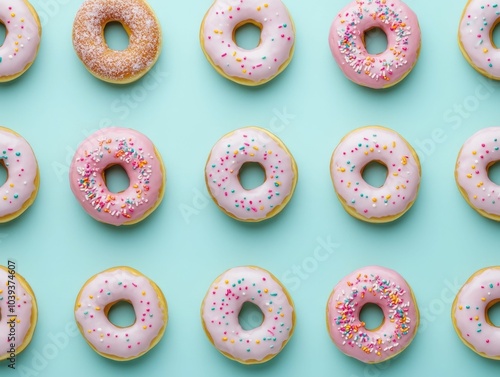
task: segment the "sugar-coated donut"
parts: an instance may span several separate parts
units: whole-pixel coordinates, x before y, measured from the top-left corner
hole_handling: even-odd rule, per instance
[[[268,131],[258,127],[246,127],[234,131],[222,137],[214,146],[207,160],[205,171],[206,185],[212,197],[221,210],[231,217],[241,221],[256,222],[271,218],[280,212],[290,200],[294,192],[298,177],[298,172],[295,160],[281,140]],[[247,190],[242,187],[239,178],[239,171],[245,163],[257,163],[264,169],[266,180],[262,185],[251,190]]]
[[[5,82],[10,81],[20,76],[27,71],[34,61],[38,53],[41,38],[42,30],[38,14],[31,4],[26,0],[4,0],[0,5],[0,23],[4,25],[6,29],[6,35],[5,40],[0,47],[0,82]]]
[[[126,361],[140,357],[151,349],[161,340],[167,324],[168,316],[167,304],[163,293],[155,283],[139,272],[129,267],[115,267],[102,272],[89,279],[84,285],[78,295],[75,305],[75,318],[82,335],[90,346],[101,356],[118,361]],[[116,326],[108,320],[108,311],[119,302],[129,302],[133,307],[136,319],[133,325],[125,328]]]
[[[30,286],[23,277],[15,271],[11,270],[4,266],[0,266],[0,361],[17,356],[28,346],[31,341],[36,328],[38,313],[36,298]]]
[[[380,223],[392,221],[398,218],[408,211],[413,204],[417,196],[421,177],[421,168],[417,154],[408,142],[396,132],[388,128],[377,126],[369,126],[354,130],[343,138],[333,153],[330,167],[333,184],[338,197],[344,208],[349,214],[358,219],[369,222]],[[388,173],[385,183],[379,188],[369,185],[362,177],[364,168],[370,163],[375,161],[387,167]]]
[[[269,272],[261,268],[253,266],[245,266],[229,269],[217,278],[210,287],[203,301],[201,308],[201,314],[203,327],[209,339],[218,351],[227,357],[243,364],[254,364],[263,363],[275,357],[286,345],[293,333],[295,324],[295,312],[293,302],[285,287]],[[251,330],[245,330],[241,327],[238,317],[245,302],[249,302],[260,308],[264,317],[261,325]]]
[[[451,312],[453,324],[458,335],[464,344],[480,355],[487,358],[500,360],[500,329],[491,322],[487,311],[494,305],[500,301],[500,266],[494,266],[479,270],[470,277],[458,293],[453,303]]]
[[[96,77],[104,81],[117,84],[126,84],[137,80],[147,73],[157,61],[161,52],[162,40],[160,25],[153,10],[145,0],[85,0],[76,15],[73,26],[73,46],[78,56],[88,70]],[[111,22],[120,22],[129,36],[129,45],[124,51],[111,50],[106,43],[104,35],[104,27]]]
[[[493,32],[496,26],[500,21],[500,13],[497,3],[483,0],[469,0],[463,12],[459,28],[459,46],[464,56],[471,66],[483,75],[492,79],[500,80],[500,52],[493,42]]]
[[[0,164],[4,166],[7,172],[7,180],[0,188],[0,223],[11,221],[19,216],[32,205],[36,198],[38,192],[40,181],[38,164],[34,153],[30,145],[22,136],[7,128],[0,127]]]
[[[90,136],[79,146],[71,163],[69,176],[71,189],[85,211],[98,221],[118,226],[135,224],[150,215],[159,205],[163,197],[166,177],[165,169],[160,155],[151,140],[139,132],[128,128],[110,127],[98,131]],[[130,182],[129,187],[118,193],[111,193],[106,185],[105,170],[114,165],[120,165],[127,174]]]
[[[491,127],[480,130],[473,135],[465,142],[460,151],[456,162],[455,177],[458,187],[462,195],[470,206],[483,216],[496,221],[500,221],[500,186],[493,182],[488,175],[489,168],[494,164],[500,160],[500,127]]]
[[[284,70],[290,62],[294,53],[295,31],[294,24],[288,10],[281,0],[269,0],[265,1],[257,0],[216,0],[205,16],[200,29],[200,38],[202,49],[208,60],[221,75],[237,83],[250,86],[261,85],[271,80]],[[261,30],[260,44],[252,50],[243,49],[236,44],[235,35],[237,29],[246,24],[253,24]]]
[[[366,363],[377,363],[385,361],[397,355],[407,348],[416,335],[419,322],[419,313],[416,300],[410,287],[403,277],[395,271],[379,266],[368,266],[355,271],[343,278],[332,291],[327,304],[327,325],[330,336],[336,346],[345,354]],[[377,329],[368,330],[360,318],[360,312],[365,304],[374,304],[381,308],[384,318],[383,322]]]
[[[329,36],[329,43],[334,58],[345,75],[352,81],[360,85],[376,89],[382,89],[395,85],[407,76],[416,64],[419,55],[421,44],[421,34],[417,16],[406,4],[399,0],[356,0],[351,2],[339,12],[332,24]],[[374,55],[367,52],[364,39],[366,32],[375,28],[381,29],[387,35],[387,48],[384,52]]]

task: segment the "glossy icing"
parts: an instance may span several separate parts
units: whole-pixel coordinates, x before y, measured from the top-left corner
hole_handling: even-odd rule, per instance
[[[295,315],[293,303],[285,289],[268,271],[257,267],[235,267],[221,274],[210,287],[202,304],[201,313],[204,328],[216,348],[225,355],[242,363],[262,363],[277,355],[282,349],[292,335],[294,328]],[[245,330],[241,327],[238,317],[244,302],[251,302],[260,308],[264,317],[262,324],[253,330]]]
[[[6,31],[6,39],[0,47],[0,82],[12,80],[22,74],[34,61],[37,55],[41,37],[41,27],[35,10],[27,1],[21,0],[5,0],[0,3],[0,22],[5,25]]]
[[[117,83],[127,83],[137,80],[150,70],[159,57],[161,48],[161,32],[159,23],[152,9],[144,0],[85,0],[76,15],[73,27],[73,45],[78,56],[90,72],[102,80]],[[121,51],[112,50],[107,46],[103,32],[105,25],[113,20],[121,23],[129,33],[129,45],[125,50]]]
[[[404,78],[416,64],[421,44],[421,34],[417,17],[413,11],[404,3],[399,0],[386,1],[382,0],[356,0],[351,2],[340,11],[330,27],[329,42],[333,56],[343,72],[350,80],[360,85],[376,89],[380,89],[394,85]],[[387,35],[387,49],[380,54],[374,55],[369,54],[364,43],[364,33],[373,28],[380,28]]]
[[[392,220],[402,215],[410,208],[417,196],[421,177],[420,170],[420,164],[413,148],[396,132],[387,128],[375,126],[370,126],[357,129],[345,136],[335,150],[332,156],[330,169],[334,187],[343,204],[351,208],[364,219]],[[388,173],[384,186],[378,188],[371,186],[363,179],[362,174],[364,167],[372,161],[380,162],[387,167]]]
[[[327,320],[328,330],[335,345],[345,354],[366,363],[378,363],[395,356],[406,348],[415,337],[419,321],[419,314],[417,305],[410,288],[404,278],[394,271],[383,267],[375,266],[368,266],[355,271],[343,278],[335,287],[328,301],[327,308]],[[368,330],[359,317],[362,307],[369,303],[374,304],[380,307],[384,315],[384,321],[378,329]]]
[[[8,221],[24,212],[34,199],[38,191],[38,166],[36,158],[32,149],[26,140],[19,135],[8,129],[0,127],[0,164],[4,165],[7,172],[7,180],[0,188],[0,222]]]
[[[234,81],[249,85],[253,85],[265,83],[280,73],[289,63],[293,54],[295,38],[294,24],[286,7],[281,0],[216,0],[207,13],[201,26],[200,37],[203,50],[211,63],[226,76]],[[234,38],[234,33],[240,26],[247,23],[253,23],[261,29],[261,37],[259,46],[251,50],[246,50],[236,45]]]
[[[465,284],[458,293],[453,304],[452,311],[452,318],[458,335],[469,347],[482,356],[489,358],[500,359],[500,329],[492,324],[488,316],[488,308],[500,300],[500,267],[496,266],[483,269],[475,273]]]
[[[291,197],[293,193],[297,179],[297,169],[294,159],[280,140],[269,132],[257,127],[246,127],[234,131],[226,135],[217,142],[210,153],[205,170],[207,187],[217,204],[229,215],[243,221],[260,221],[273,216],[282,210]],[[244,189],[239,180],[239,172],[244,163],[259,163],[265,171],[266,181],[260,186],[251,190]]]
[[[163,196],[165,175],[161,159],[152,142],[144,135],[132,129],[113,127],[98,130],[86,139],[78,148],[71,164],[69,176],[71,189],[78,200],[87,213],[97,220],[116,226],[138,222],[147,216],[159,205]],[[130,182],[130,186],[120,193],[112,193],[107,189],[103,175],[106,169],[114,165],[120,165],[128,175]]]
[[[157,344],[163,335],[167,322],[167,308],[165,299],[162,293],[155,284],[139,272],[128,267],[117,267],[105,271],[96,275],[86,282],[79,294],[75,306],[75,318],[83,335],[89,344],[99,353],[108,358],[129,360],[141,356]],[[120,301],[130,302],[134,309],[136,320],[132,326],[123,328],[112,325],[107,316],[110,307]]]
[[[20,353],[29,343],[36,327],[37,317],[37,307],[36,300],[32,293],[31,289],[24,279],[20,275],[16,273],[12,280],[9,276],[9,272],[4,266],[0,266],[0,361],[10,357],[11,344],[15,345],[16,355]],[[9,288],[13,288],[16,298],[13,307],[9,304]],[[11,340],[11,320],[15,321],[14,331],[15,339]],[[16,317],[9,317],[11,315]]]
[[[469,0],[464,10],[459,28],[459,39],[460,47],[464,55],[476,70],[489,77],[500,80],[500,52],[497,47],[493,44],[492,37],[492,33],[500,18],[500,9],[497,3],[483,0]]]
[[[491,127],[480,130],[470,137],[464,144],[459,153],[457,160],[455,173],[456,181],[463,196],[472,207],[484,216],[496,220],[500,220],[500,186],[491,181],[488,175],[489,166],[500,160],[500,127]]]

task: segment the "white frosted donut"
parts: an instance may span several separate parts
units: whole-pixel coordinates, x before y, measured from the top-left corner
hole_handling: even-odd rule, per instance
[[[281,211],[292,197],[298,177],[297,167],[292,156],[286,147],[276,136],[261,128],[255,127],[246,127],[234,131],[226,135],[215,144],[208,158],[205,171],[207,188],[217,205],[228,215],[238,220],[255,222],[264,220],[272,217]],[[258,163],[265,171],[266,181],[260,186],[251,190],[244,189],[239,180],[239,171],[245,163]]]
[[[160,26],[155,14],[145,0],[85,0],[76,15],[73,26],[73,46],[78,56],[85,66],[93,75],[101,80],[117,84],[125,84],[135,81],[147,73],[153,66],[159,57],[161,49],[162,40]],[[129,35],[129,45],[124,51],[111,50],[106,43],[104,36],[104,27],[111,22],[120,22]]]
[[[379,126],[370,126],[354,130],[344,137],[336,148],[332,156],[330,169],[335,190],[345,210],[354,217],[364,221],[381,223],[395,220],[407,212],[416,199],[419,187],[421,174],[419,159],[412,147],[395,131]],[[388,172],[385,182],[381,187],[373,187],[364,180],[362,174],[364,169],[369,163],[374,161],[379,162],[387,168]]]
[[[25,349],[30,343],[35,330],[38,315],[37,304],[34,293],[29,285],[24,278],[15,271],[0,265],[0,361],[10,358],[15,357]]]
[[[284,70],[291,60],[294,51],[295,31],[292,19],[286,7],[281,0],[269,0],[265,1],[255,0],[216,0],[206,14],[201,26],[200,34],[201,46],[208,60],[219,73],[225,77],[240,84],[253,86],[263,84],[275,77]],[[259,46],[251,50],[247,50],[238,46],[235,41],[235,33],[238,28],[249,23],[254,25],[261,29],[261,36]]]
[[[119,361],[130,360],[142,356],[157,344],[163,336],[167,323],[168,315],[167,304],[163,294],[157,285],[139,272],[129,267],[115,267],[102,272],[92,277],[85,283],[77,297],[75,305],[75,319],[84,338],[93,349],[102,356]],[[123,328],[116,326],[110,322],[107,315],[112,306],[121,301],[129,302],[133,306],[136,319],[132,326]]]
[[[258,267],[248,266],[233,268],[225,272],[216,279],[209,289],[202,304],[201,312],[203,327],[213,345],[224,355],[243,364],[254,364],[266,362],[277,355],[283,348],[293,334],[295,322],[295,312],[293,303],[287,291],[275,277],[267,271]],[[239,323],[238,316],[245,302],[250,302],[260,308],[264,317],[262,324],[257,328],[250,330],[244,330]]]
[[[500,13],[497,3],[484,0],[469,0],[463,12],[459,28],[459,46],[464,56],[471,66],[483,75],[496,80],[500,80],[500,51],[494,44],[492,36],[494,30],[496,26],[500,21]]]
[[[0,23],[4,25],[6,29],[6,35],[5,40],[0,47],[0,82],[6,82],[15,79],[24,73],[33,63],[37,55],[40,43],[42,30],[38,16],[32,5],[26,0],[5,0],[0,3]]]

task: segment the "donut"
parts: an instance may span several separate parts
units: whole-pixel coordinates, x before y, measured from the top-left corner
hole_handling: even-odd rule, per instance
[[[162,338],[167,324],[168,312],[166,300],[160,288],[152,281],[138,271],[128,267],[116,267],[104,271],[90,278],[81,289],[75,303],[75,318],[80,331],[87,342],[97,353],[104,357],[118,361],[125,361],[134,359],[143,355],[155,346]],[[129,302],[133,307],[136,319],[134,324],[129,327],[118,327],[111,323],[108,318],[109,310],[119,302]]]
[[[410,287],[403,277],[395,271],[384,267],[376,266],[369,266],[356,270],[345,277],[334,287],[327,304],[327,328],[332,340],[341,352],[365,363],[379,363],[387,360],[397,355],[407,348],[416,335],[419,322],[419,313],[417,303]],[[384,316],[382,324],[376,329],[367,329],[360,318],[360,312],[365,304],[374,304],[380,308]]]
[[[278,75],[287,67],[291,60],[294,52],[295,32],[294,24],[288,10],[281,0],[269,0],[265,2],[258,0],[216,0],[205,15],[200,30],[200,40],[202,49],[207,59],[214,68],[224,77],[242,85],[253,86],[264,84]],[[253,24],[261,30],[260,42],[256,48],[249,50],[242,48],[236,44],[235,34],[240,27],[247,24]]]
[[[6,29],[6,35],[2,45],[0,43],[0,82],[7,82],[16,79],[29,69],[35,60],[38,53],[41,37],[42,30],[38,14],[31,4],[26,0],[7,0],[0,4],[0,24],[4,25]]]
[[[30,286],[23,277],[13,270],[0,265],[0,361],[15,357],[21,353],[30,343],[34,334],[37,322],[38,314],[36,298]]]
[[[491,181],[488,175],[489,168],[500,160],[500,127],[490,127],[478,131],[467,140],[462,147],[457,158],[455,173],[456,182],[460,192],[468,204],[480,214],[485,217],[496,221],[500,221],[500,186]]]
[[[222,137],[213,147],[207,161],[205,171],[206,184],[209,192],[215,202],[224,213],[240,221],[257,222],[270,218],[281,212],[292,197],[297,182],[298,172],[295,160],[281,140],[271,133],[259,127],[244,127],[236,130]],[[245,163],[258,163],[265,172],[266,180],[262,185],[251,190],[247,190],[242,187],[239,178],[240,170]]]
[[[474,69],[485,76],[495,80],[500,80],[500,64],[497,65],[500,59],[500,52],[493,42],[493,32],[496,26],[500,21],[500,15],[497,3],[481,0],[469,0],[463,12],[460,23],[458,37],[460,49],[465,58]]]
[[[227,357],[243,364],[257,364],[266,362],[275,357],[285,346],[293,334],[295,323],[295,311],[293,301],[284,286],[269,272],[261,268],[253,266],[244,266],[229,269],[217,278],[210,287],[203,301],[201,308],[201,314],[203,327],[210,341],[218,351]],[[245,330],[241,327],[238,317],[243,305],[248,302],[254,304],[261,310],[264,318],[260,326],[251,330]]]
[[[411,72],[417,61],[420,52],[421,42],[421,34],[417,16],[406,4],[399,0],[356,0],[351,2],[340,11],[331,26],[329,36],[329,45],[335,60],[347,78],[359,85],[375,89],[381,89],[393,86],[401,81]],[[375,28],[381,29],[387,35],[387,49],[379,54],[368,54],[365,43],[365,32]]]
[[[7,180],[0,188],[0,223],[4,223],[12,220],[18,217],[32,205],[36,198],[38,192],[40,181],[38,164],[34,153],[31,147],[23,137],[12,130],[4,127],[0,127],[0,164],[7,170]]]
[[[98,221],[117,226],[124,225],[131,225],[141,221],[153,212],[159,205],[163,197],[166,175],[164,166],[160,155],[151,140],[137,131],[131,129],[116,127],[110,127],[98,131],[88,137],[77,149],[71,164],[69,176],[71,189],[85,211]],[[110,192],[106,185],[105,170],[114,165],[120,165],[127,173],[130,183],[124,191],[117,193]]]
[[[413,204],[417,196],[421,177],[421,169],[418,156],[409,143],[395,131],[384,127],[376,126],[369,126],[354,130],[344,137],[334,151],[331,160],[330,170],[334,188],[341,203],[346,211],[355,218],[368,222],[383,223],[395,220],[403,215]],[[377,162],[385,166],[389,172],[382,187],[374,187],[368,184],[362,177],[364,168],[371,162]]]
[[[143,0],[85,0],[76,15],[73,26],[73,45],[77,55],[89,72],[99,79],[113,84],[125,84],[133,82],[145,75],[155,64],[161,52],[162,40],[160,25],[152,8]],[[129,45],[124,51],[113,50],[108,47],[104,35],[104,27],[111,22],[120,22],[129,36]]]

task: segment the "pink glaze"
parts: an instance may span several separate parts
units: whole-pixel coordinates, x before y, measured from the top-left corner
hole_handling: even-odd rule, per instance
[[[17,274],[11,275],[5,267],[0,266],[0,360],[10,357],[11,344],[13,344],[17,354],[29,344],[24,341],[30,341],[36,325],[37,311],[36,300],[19,280]],[[9,290],[14,291],[15,300],[13,305],[9,301],[12,294]],[[15,329],[13,334],[11,328]],[[9,278],[13,275],[13,279]],[[13,335],[15,339],[11,339]]]
[[[74,194],[87,213],[97,220],[116,226],[139,221],[150,213],[162,199],[164,188],[164,173],[160,157],[156,152],[154,145],[146,136],[134,130],[125,128],[112,127],[100,130],[90,136],[78,147],[70,167],[70,185]],[[120,165],[128,175],[130,182],[129,187],[120,193],[111,193],[107,188],[102,175],[107,168],[114,165]]]
[[[483,129],[477,132],[465,142],[458,156],[456,167],[456,179],[458,185],[472,207],[480,212],[484,211],[487,215],[500,216],[500,186],[491,181],[488,175],[488,169],[490,165],[500,160],[500,127],[492,127]]]
[[[4,43],[0,47],[0,81],[7,81],[15,78],[22,74],[27,67],[32,64],[37,55],[41,37],[41,29],[36,12],[29,7],[27,1],[21,0],[5,0],[0,3],[0,22],[4,24],[6,28],[6,38]]]
[[[249,80],[254,85],[266,82],[273,78],[283,70],[292,58],[295,39],[295,32],[293,22],[287,9],[281,0],[216,0],[205,16],[200,32],[202,47],[211,63],[232,79],[237,79]],[[246,23],[258,24],[261,29],[261,37],[259,46],[251,50],[247,50],[237,46],[234,40],[234,33],[237,28]]]
[[[345,75],[352,81],[360,85],[376,89],[392,86],[401,80],[409,73],[416,63],[421,45],[421,34],[416,14],[401,0],[355,0],[342,9],[333,22],[329,33],[329,43],[333,56]],[[373,28],[380,28],[387,36],[387,50],[378,55],[372,55],[368,53],[364,44],[364,33]]]
[[[452,310],[452,315],[457,333],[464,342],[476,352],[487,358],[500,358],[500,329],[491,323],[488,316],[488,308],[500,299],[500,267],[495,266],[477,272],[471,277],[458,293],[455,299]]]
[[[165,298],[159,289],[155,287],[151,281],[137,271],[127,268],[120,267],[107,270],[93,277],[84,285],[76,301],[75,318],[87,342],[98,352],[106,357],[123,359],[127,360],[138,357],[145,353],[160,340],[163,334],[167,323],[167,310]],[[130,302],[134,309],[136,320],[132,326],[124,328],[118,327],[112,324],[107,317],[105,308],[119,301],[125,301]]]
[[[205,170],[207,186],[213,198],[222,209],[239,220],[248,221],[261,221],[276,214],[283,209],[293,193],[297,178],[295,161],[284,145],[273,135],[258,127],[248,127],[239,129],[225,136],[215,144],[208,159]],[[247,190],[242,187],[238,177],[240,169],[246,163],[259,163],[265,171],[266,181],[260,186],[251,190]]]
[[[292,335],[294,328],[294,306],[285,289],[275,277],[265,270],[257,267],[236,267],[225,272],[217,278],[208,291],[202,304],[201,313],[204,327],[214,345],[221,353],[242,363],[254,363],[265,362],[279,353]],[[241,326],[238,318],[241,308],[245,302],[253,303],[261,309],[264,317],[262,324],[253,330],[244,330]]]
[[[500,80],[500,50],[492,43],[491,34],[500,17],[500,9],[497,3],[484,0],[470,0],[464,10],[459,28],[459,39],[461,50],[475,68],[482,73],[497,80]]]
[[[380,219],[402,215],[413,204],[418,192],[420,180],[420,168],[419,161],[415,159],[413,150],[403,138],[394,131],[383,127],[371,126],[358,129],[350,133],[342,140],[333,153],[331,163],[331,173],[334,186],[338,196],[344,201],[346,205],[353,208],[358,214],[367,219],[375,218]],[[378,161],[387,167],[388,173],[384,186],[378,188],[369,185],[362,177],[362,172],[366,165],[374,161]]]
[[[36,158],[33,151],[28,143],[25,139],[9,130],[0,127],[0,164],[4,165],[7,171],[7,180],[0,188],[0,222],[2,222],[2,218],[13,214],[21,210],[20,214],[27,208],[27,204],[36,194],[38,189],[36,181],[38,176],[38,166]]]
[[[337,347],[345,354],[366,363],[376,363],[385,361],[403,351],[410,343],[416,334],[419,321],[419,316],[417,304],[406,281],[395,271],[380,266],[368,266],[355,271],[343,278],[335,287],[329,299],[327,306],[327,323],[330,336]],[[380,307],[384,315],[384,320],[381,326],[375,330],[367,330],[359,317],[362,307],[369,303],[374,304]]]

